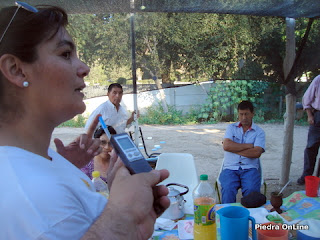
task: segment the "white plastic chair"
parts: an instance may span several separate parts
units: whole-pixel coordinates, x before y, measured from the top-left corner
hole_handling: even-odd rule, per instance
[[[159,170],[160,169],[166,169],[170,172],[170,176],[159,184],[177,183],[185,185],[189,187],[189,192],[183,196],[186,201],[184,207],[184,212],[187,214],[193,214],[194,208],[192,195],[193,189],[197,186],[199,181],[195,165],[193,156],[188,153],[161,153],[158,158],[155,169]],[[181,192],[186,189],[175,186],[173,187]]]
[[[220,190],[221,186],[221,183],[219,178],[223,168],[224,160],[225,159],[223,159],[219,172],[218,176],[215,183],[215,190],[216,190],[219,202],[222,203],[222,194]],[[261,186],[264,186],[264,194],[266,197],[267,187],[266,183],[263,177],[263,171],[261,163],[261,161],[259,158],[259,169],[261,173]]]

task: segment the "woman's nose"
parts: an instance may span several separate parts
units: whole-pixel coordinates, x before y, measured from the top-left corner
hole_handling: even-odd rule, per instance
[[[112,150],[112,147],[110,143],[108,143],[104,145],[101,147],[107,150],[109,150],[111,151]],[[110,150],[110,149],[111,149],[111,150]]]
[[[79,59],[80,63],[80,66],[78,70],[78,73],[79,77],[83,77],[82,78],[87,76],[89,74],[90,70],[89,66],[80,60]]]
[[[108,149],[108,144],[106,144],[101,147],[104,149]]]

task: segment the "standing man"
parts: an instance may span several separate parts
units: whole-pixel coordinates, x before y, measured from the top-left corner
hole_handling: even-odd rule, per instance
[[[127,125],[131,124],[134,120],[134,112],[132,112],[131,116],[132,117],[128,118],[128,114],[125,108],[120,105],[122,99],[123,93],[123,89],[121,85],[117,83],[113,83],[109,85],[107,95],[109,99],[105,102],[100,105],[91,113],[85,126],[86,131],[88,129],[96,115],[101,114],[104,121],[105,121],[106,125],[111,126],[115,129],[117,133],[124,133]]]
[[[238,114],[239,122],[231,124],[228,126],[226,131],[223,144],[224,151],[224,159],[222,171],[219,178],[221,183],[222,191],[222,203],[231,203],[236,202],[236,196],[239,188],[242,188],[242,195],[245,196],[254,191],[260,192],[261,181],[260,160],[259,158],[265,150],[265,134],[263,130],[255,124],[253,123],[254,109],[253,104],[249,101],[242,101],[238,106]]]
[[[307,145],[304,152],[304,168],[303,172],[301,176],[297,181],[298,184],[301,185],[305,184],[305,180],[304,177],[313,174],[318,153],[320,144],[320,84],[320,75],[318,75],[312,82],[306,91],[304,95],[302,100],[303,108],[307,111],[309,127]],[[316,175],[319,176],[320,172],[320,168],[318,168]]]

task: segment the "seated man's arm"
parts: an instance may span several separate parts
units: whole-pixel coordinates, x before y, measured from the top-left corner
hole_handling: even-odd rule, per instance
[[[238,152],[236,153],[238,154],[245,157],[250,158],[259,158],[264,151],[264,149],[258,146],[255,146],[255,147],[248,149]]]
[[[248,158],[259,158],[261,155],[265,150],[265,135],[264,131],[259,131],[255,138],[253,145],[252,143],[252,148],[242,150],[242,151],[237,152],[235,153]]]
[[[239,152],[253,148],[254,148],[254,146],[253,144],[245,143],[237,143],[228,138],[225,138],[223,144],[223,149],[226,151],[239,154]]]
[[[245,157],[250,158],[259,158],[264,151],[265,141],[265,135],[264,131],[260,131],[262,132],[259,132],[255,139],[254,143],[237,143],[228,138],[224,139],[223,147],[225,151],[227,151],[238,154]]]

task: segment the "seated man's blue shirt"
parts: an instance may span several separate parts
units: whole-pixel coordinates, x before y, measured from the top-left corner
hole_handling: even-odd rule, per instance
[[[249,129],[243,134],[243,129],[239,121],[238,122],[228,125],[224,138],[227,138],[237,143],[247,143],[252,144],[256,147],[257,145],[265,150],[265,133],[260,127],[253,123]],[[241,167],[242,169],[259,168],[259,158],[249,158],[239,155],[235,153],[224,151],[224,162],[223,169],[237,170]]]

